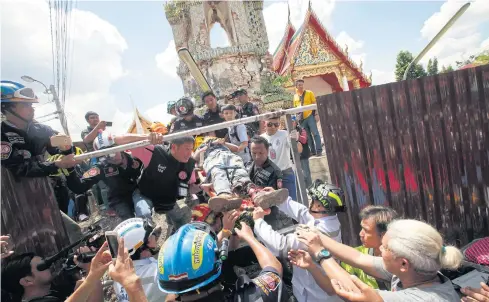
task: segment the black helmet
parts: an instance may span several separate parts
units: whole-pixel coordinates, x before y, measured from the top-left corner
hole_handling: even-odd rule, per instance
[[[307,190],[309,195],[313,201],[319,201],[326,209],[325,214],[331,213],[342,212],[345,210],[344,201],[344,193],[342,189],[334,185],[326,183],[319,179],[316,179],[313,183]]]
[[[194,105],[191,99],[186,97],[182,97],[176,102],[175,106],[176,112],[179,117],[187,116],[193,114],[194,109]]]

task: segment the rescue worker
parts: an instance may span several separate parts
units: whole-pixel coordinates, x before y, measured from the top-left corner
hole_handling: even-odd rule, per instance
[[[166,294],[160,291],[157,284],[154,281],[158,266],[158,262],[153,256],[157,254],[157,250],[156,239],[159,235],[159,230],[154,227],[149,220],[145,220],[140,218],[131,218],[121,223],[113,230],[118,233],[119,237],[124,239],[124,246],[127,250],[132,260],[136,275],[140,278],[142,287],[147,298],[148,302],[154,302],[165,301]],[[113,288],[119,302],[129,302],[129,298],[125,289],[120,283],[114,281]]]
[[[181,209],[177,204],[177,200],[187,198],[189,194],[200,189],[192,185],[195,181],[195,177],[194,172],[195,162],[192,158],[194,140],[192,136],[173,139],[169,145],[155,145],[153,150],[146,150],[151,153],[148,165],[145,168],[141,176],[138,184],[138,188],[133,195],[133,201],[137,217],[152,217],[154,223],[159,226],[168,225],[167,233],[169,234],[172,228],[176,229],[186,223],[190,222],[191,216],[191,210],[187,207]],[[158,243],[159,246],[165,238],[161,236]]]
[[[237,98],[238,102],[239,102],[240,106],[238,113],[237,118],[244,118],[259,115],[260,112],[257,106],[251,102],[245,89],[239,89],[232,93],[232,98]],[[260,121],[258,121],[246,124],[250,137],[259,136],[263,131]]]
[[[207,91],[203,93],[201,98],[203,103],[207,106],[207,110],[203,114],[204,125],[207,126],[221,123],[225,121],[221,113],[222,108],[220,104],[218,104],[215,94],[211,91]],[[220,138],[225,138],[228,133],[228,128],[223,129],[215,130],[213,136]]]
[[[160,290],[168,294],[167,301],[251,301],[274,302],[282,301],[282,293],[283,283],[281,278],[282,272],[282,267],[279,261],[273,256],[271,252],[254,237],[253,232],[245,223],[241,223],[241,229],[235,229],[236,234],[249,245],[257,258],[262,270],[256,278],[251,279],[245,274],[240,276],[236,284],[235,291],[230,294],[224,291],[219,278],[221,275],[223,262],[226,257],[226,248],[224,243],[219,249],[215,234],[207,224],[199,223],[191,223],[182,227],[166,241],[158,256],[158,271],[157,280]],[[231,231],[225,235],[229,239]]]
[[[251,181],[257,185],[263,187],[271,187],[276,190],[282,188],[282,172],[279,167],[268,158],[269,148],[269,144],[267,140],[260,136],[258,136],[251,139],[251,155],[253,160],[247,164],[246,168],[249,174]],[[270,207],[271,213],[264,217],[265,222],[271,225],[274,230],[279,230],[294,224],[293,220],[282,212],[275,206]]]
[[[191,99],[187,98],[188,97],[183,97],[177,101],[175,105],[175,109],[177,116],[177,118],[171,126],[170,133],[174,133],[187,130],[198,128],[204,126],[204,120],[199,116],[194,114],[194,104]]]
[[[341,242],[341,226],[336,213],[344,210],[344,193],[340,188],[330,184],[325,183],[318,179],[308,189],[308,194],[311,200],[309,209],[304,205],[293,200],[289,197],[276,206],[288,216],[302,224],[314,227],[327,235],[336,241]],[[281,235],[263,220],[264,214],[258,210],[254,215],[255,222],[254,231],[258,239],[266,245],[271,251],[275,255],[283,259],[287,259],[287,254],[290,250],[307,249],[303,244],[301,244],[295,234]],[[338,296],[328,296],[309,273],[305,270],[294,266],[292,279],[293,293],[299,302],[342,301]]]
[[[58,169],[67,169],[67,186],[75,193],[83,193],[88,189],[85,183],[81,182],[73,168],[82,162],[74,160],[74,150],[69,137],[58,137],[58,139],[66,140],[66,146],[55,147],[51,146],[50,138],[58,134],[51,127],[33,121],[34,115],[33,104],[40,103],[33,90],[15,82],[9,81],[1,81],[1,111],[5,118],[1,125],[1,165],[7,168],[17,177],[45,177],[58,173]],[[65,214],[61,212],[62,217],[68,232],[71,242],[75,241],[82,236],[80,227]],[[45,151],[52,155],[59,154],[65,155],[53,161],[44,160]]]
[[[134,217],[134,208],[132,200],[132,196],[137,186],[137,182],[142,172],[144,166],[141,160],[132,156],[130,152],[119,152],[99,158],[98,163],[94,165],[82,175],[84,179],[95,179],[102,180],[106,183],[108,190],[108,196],[109,208],[114,211],[120,219],[125,220]],[[99,150],[108,148],[114,146],[115,142],[109,133],[100,131],[94,141],[93,146],[94,150]]]

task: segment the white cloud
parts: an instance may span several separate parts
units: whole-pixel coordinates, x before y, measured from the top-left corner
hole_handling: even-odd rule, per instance
[[[364,66],[367,54],[363,52],[364,40],[356,40],[347,33],[345,31],[341,31],[335,39],[339,46],[343,48],[348,45],[348,52],[353,61],[360,66],[362,61]]]
[[[166,49],[162,52],[156,55],[155,58],[158,68],[166,75],[174,78],[178,78],[176,70],[179,63],[179,60],[174,40],[171,40],[168,45]]]
[[[372,71],[372,85],[379,85],[394,82],[395,80],[395,75],[394,71],[385,71],[374,69]]]
[[[461,60],[481,51],[488,42],[482,41],[481,28],[489,22],[489,1],[485,0],[474,0],[468,9],[446,33],[434,47],[427,53],[422,62],[426,64],[430,57],[437,56],[440,65],[453,65],[457,60]],[[421,36],[427,42],[432,39],[455,13],[464,3],[456,0],[447,0],[441,7],[439,11],[435,13],[426,20],[421,31]]]
[[[167,103],[163,103],[165,104],[160,104],[153,107],[146,111],[145,114],[152,122],[154,121],[158,121],[163,123],[166,124],[170,122],[172,118],[172,115],[167,114]]]
[[[277,47],[284,34],[285,27],[287,23],[287,15],[288,13],[287,2],[274,2],[265,8],[263,12],[269,41],[269,49],[272,54]],[[313,10],[326,29],[331,25],[331,15],[334,9],[335,4],[335,0],[311,0]],[[295,1],[289,1],[290,9],[290,18],[292,23],[297,30],[300,27],[304,20],[305,15],[307,11],[309,0],[297,0]]]
[[[122,65],[122,54],[128,47],[126,42],[116,27],[91,12],[74,9],[70,19],[72,31],[68,36],[75,50],[70,53],[71,57],[67,74],[69,82],[65,104],[70,132],[74,139],[80,140],[80,132],[86,125],[84,117],[85,111],[92,110],[98,112],[102,119],[114,121],[114,129],[122,129],[123,120],[114,111],[118,104],[109,90],[114,82],[127,74]],[[50,23],[48,2],[39,0],[21,0],[2,4],[2,59],[1,63],[2,79],[20,81],[20,76],[26,74],[44,82],[48,85],[53,82]],[[54,111],[54,104],[49,104],[36,107],[36,116],[40,116]],[[54,120],[46,123],[57,130],[61,130],[59,120]],[[41,86],[34,83],[28,85],[38,91],[41,91]]]

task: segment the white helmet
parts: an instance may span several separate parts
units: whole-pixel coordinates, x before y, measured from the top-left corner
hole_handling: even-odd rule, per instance
[[[118,233],[119,237],[124,238],[124,246],[128,249],[129,255],[132,255],[140,248],[146,243],[154,228],[148,220],[144,220],[141,218],[131,218],[124,221],[117,226],[114,231]]]

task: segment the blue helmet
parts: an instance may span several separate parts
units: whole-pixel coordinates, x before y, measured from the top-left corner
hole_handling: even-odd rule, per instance
[[[0,81],[1,93],[1,103],[37,103],[39,102],[37,97],[32,89],[25,86],[19,83],[11,81]]]
[[[166,293],[173,294],[181,294],[196,290],[209,284],[216,280],[220,276],[222,262],[219,258],[219,252],[215,235],[208,224],[200,222],[193,222],[183,226],[173,235],[167,239],[164,245],[160,250],[158,258],[158,266],[157,281],[160,290]]]

